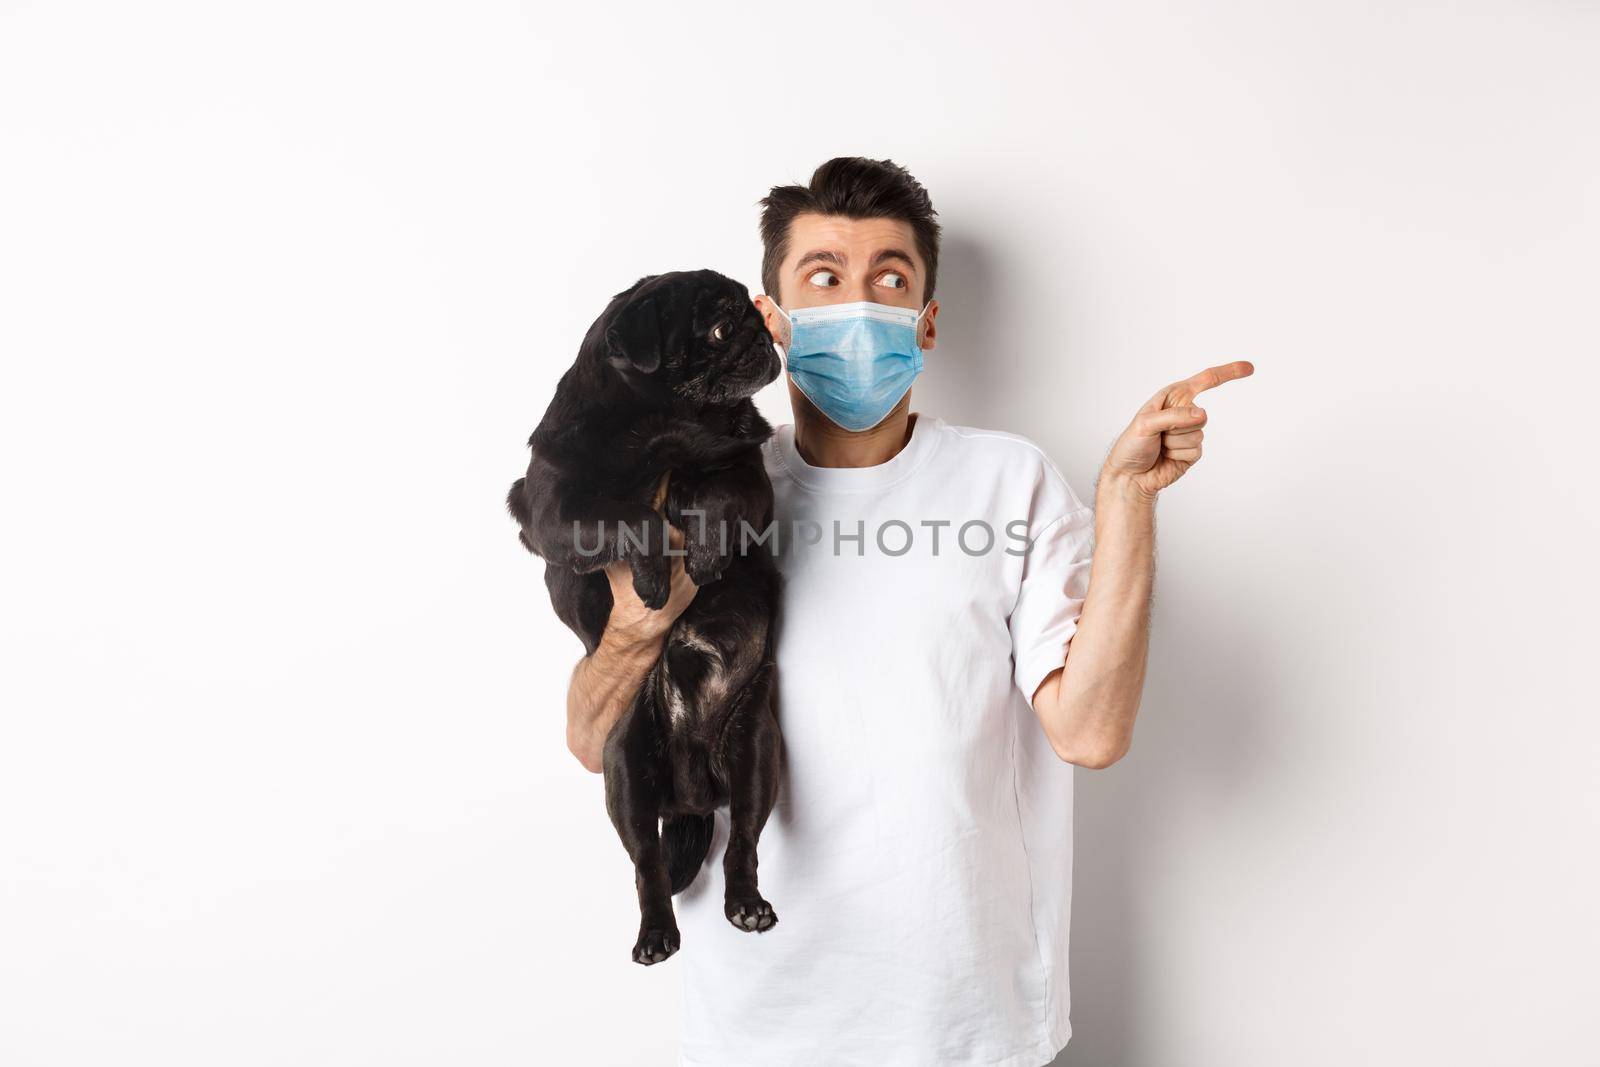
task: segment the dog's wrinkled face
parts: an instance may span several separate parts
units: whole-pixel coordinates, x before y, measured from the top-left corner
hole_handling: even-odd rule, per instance
[[[663,401],[674,400],[699,406],[726,405],[752,395],[779,375],[782,366],[767,328],[743,285],[712,270],[698,270],[649,276],[615,298],[603,317],[606,359],[638,393]]]

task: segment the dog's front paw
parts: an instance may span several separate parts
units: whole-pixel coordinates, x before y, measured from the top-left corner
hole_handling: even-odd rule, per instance
[[[632,958],[634,962],[647,966],[664,961],[674,954],[680,946],[680,935],[677,929],[642,929],[632,953]]]
[[[731,924],[741,930],[753,932],[765,932],[777,924],[777,917],[771,905],[759,896],[754,896],[749,898],[738,900],[728,900],[725,904],[725,913]]]
[[[727,557],[719,552],[714,545],[690,544],[687,549],[685,564],[686,572],[695,585],[702,587],[719,579],[729,563]]]
[[[632,569],[634,590],[643,604],[651,610],[659,610],[666,604],[670,594],[670,564],[658,558],[647,557],[633,560]]]

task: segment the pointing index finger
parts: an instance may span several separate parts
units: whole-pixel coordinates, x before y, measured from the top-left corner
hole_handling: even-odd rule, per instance
[[[1249,361],[1239,360],[1229,363],[1211,367],[1187,379],[1185,384],[1194,395],[1230,381],[1246,377],[1253,373],[1254,367]]]

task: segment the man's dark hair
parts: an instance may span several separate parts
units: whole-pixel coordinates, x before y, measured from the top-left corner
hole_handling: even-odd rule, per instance
[[[927,190],[903,167],[890,160],[873,160],[860,157],[835,157],[818,167],[807,185],[776,186],[760,202],[763,209],[759,226],[764,246],[761,280],[765,292],[775,300],[779,297],[779,269],[788,252],[791,224],[796,216],[805,213],[842,216],[854,219],[889,218],[909,224],[926,271],[923,302],[933,298],[938,262],[940,227]]]

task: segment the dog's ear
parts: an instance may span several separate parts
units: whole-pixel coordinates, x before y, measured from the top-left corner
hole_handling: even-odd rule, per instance
[[[619,370],[650,374],[659,368],[663,344],[657,293],[642,286],[636,286],[635,293],[622,304],[605,330],[605,353],[609,362]]]

